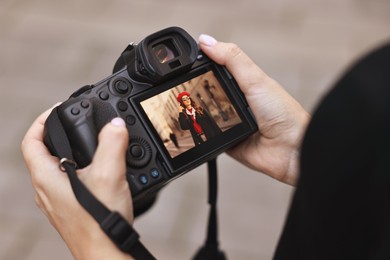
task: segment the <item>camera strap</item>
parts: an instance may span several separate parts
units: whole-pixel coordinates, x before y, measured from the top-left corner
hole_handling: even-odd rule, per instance
[[[56,150],[55,153],[61,160],[61,170],[67,173],[74,193],[78,201],[83,207],[99,224],[101,228],[110,239],[124,252],[131,254],[135,259],[150,260],[156,259],[143,245],[139,240],[139,235],[127,221],[117,212],[111,211],[95,197],[81,181],[78,177],[76,171],[77,166],[73,159],[72,150],[65,131],[63,128],[57,113],[57,108],[55,108],[47,119],[53,128],[51,132],[52,135],[51,140]]]
[[[217,212],[217,199],[218,189],[217,172],[217,168],[216,157],[208,162],[208,202],[210,206],[208,227],[207,232],[207,237],[204,245],[198,251],[193,259],[196,260],[225,260],[226,258],[224,252],[219,249],[218,235]]]

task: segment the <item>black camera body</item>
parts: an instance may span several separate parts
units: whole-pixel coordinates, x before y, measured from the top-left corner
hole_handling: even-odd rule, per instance
[[[133,198],[135,208],[140,207],[156,195],[165,184],[213,158],[235,145],[257,131],[257,126],[244,96],[234,79],[224,67],[213,62],[200,51],[195,40],[179,27],[171,27],[148,36],[137,45],[129,45],[120,58],[122,62],[117,63],[114,74],[93,85],[84,86],[72,94],[70,98],[54,109],[51,114],[57,113],[61,126],[65,131],[72,150],[73,157],[79,168],[83,168],[91,162],[98,143],[97,136],[102,127],[116,116],[125,119],[129,133],[129,147],[126,155],[127,167],[127,176]],[[58,156],[57,148],[53,139],[57,138],[55,132],[58,126],[46,120],[44,142],[53,155]],[[181,99],[191,100],[192,108],[184,107]],[[213,135],[207,135],[207,128],[218,128]],[[194,131],[194,121],[200,122]],[[185,118],[179,123],[179,116]],[[205,123],[200,123],[203,118]]]

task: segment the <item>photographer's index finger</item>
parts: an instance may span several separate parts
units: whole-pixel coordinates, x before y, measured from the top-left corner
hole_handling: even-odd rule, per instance
[[[23,143],[26,141],[33,140],[43,141],[43,135],[44,125],[51,112],[54,108],[60,104],[61,103],[57,103],[57,104],[48,109],[41,114],[35,119],[23,138],[22,145],[22,150],[24,145]]]
[[[27,166],[30,170],[34,169],[45,163],[41,160],[47,160],[47,158],[52,157],[43,142],[44,129],[44,125],[47,118],[52,110],[52,108],[50,108],[37,117],[32,124],[26,133],[21,143],[21,148],[22,154],[26,162]]]
[[[29,171],[31,177],[32,183],[35,189],[44,190],[47,184],[52,184],[54,178],[62,175],[54,174],[52,173],[56,172],[60,172],[58,158],[51,155],[42,140],[43,132],[43,125],[37,120],[31,127],[27,134],[22,142],[21,148],[25,163]]]
[[[26,134],[26,137],[28,137],[41,140],[43,139],[43,131],[45,122],[49,115],[51,111],[52,110],[46,110],[46,111],[36,118],[30,127]]]

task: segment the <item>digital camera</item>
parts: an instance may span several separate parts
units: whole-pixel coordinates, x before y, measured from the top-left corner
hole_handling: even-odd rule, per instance
[[[122,54],[116,63],[113,74],[95,84],[84,86],[72,94],[70,98],[54,109],[51,114],[57,113],[59,120],[56,124],[46,120],[45,127],[44,142],[53,155],[58,156],[54,141],[59,124],[64,129],[72,150],[73,157],[79,168],[83,168],[91,162],[98,143],[97,136],[102,127],[116,116],[125,119],[129,134],[129,144],[126,156],[127,166],[127,177],[133,198],[135,211],[141,211],[153,202],[158,191],[167,183],[222,153],[246,138],[257,130],[257,126],[244,96],[234,79],[226,68],[215,63],[200,51],[196,41],[183,29],[176,27],[170,27],[150,35],[137,44],[130,44]]]

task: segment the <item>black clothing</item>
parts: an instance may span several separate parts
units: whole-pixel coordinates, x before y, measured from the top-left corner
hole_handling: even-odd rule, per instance
[[[303,142],[301,158],[301,173],[282,235],[274,257],[274,259],[322,259],[326,260],[341,259],[390,259],[390,44],[375,51],[355,65],[338,83],[325,98],[314,113]]]
[[[197,112],[195,113],[196,115],[196,122],[199,124],[203,131],[203,133],[207,139],[208,140],[211,138],[216,136],[222,133],[221,129],[218,126],[212,117],[204,110],[202,115]],[[204,142],[202,138],[197,132],[195,129],[192,118],[184,112],[180,112],[178,121],[179,121],[181,129],[184,130],[190,130],[191,135],[193,139],[195,145],[197,145]]]

